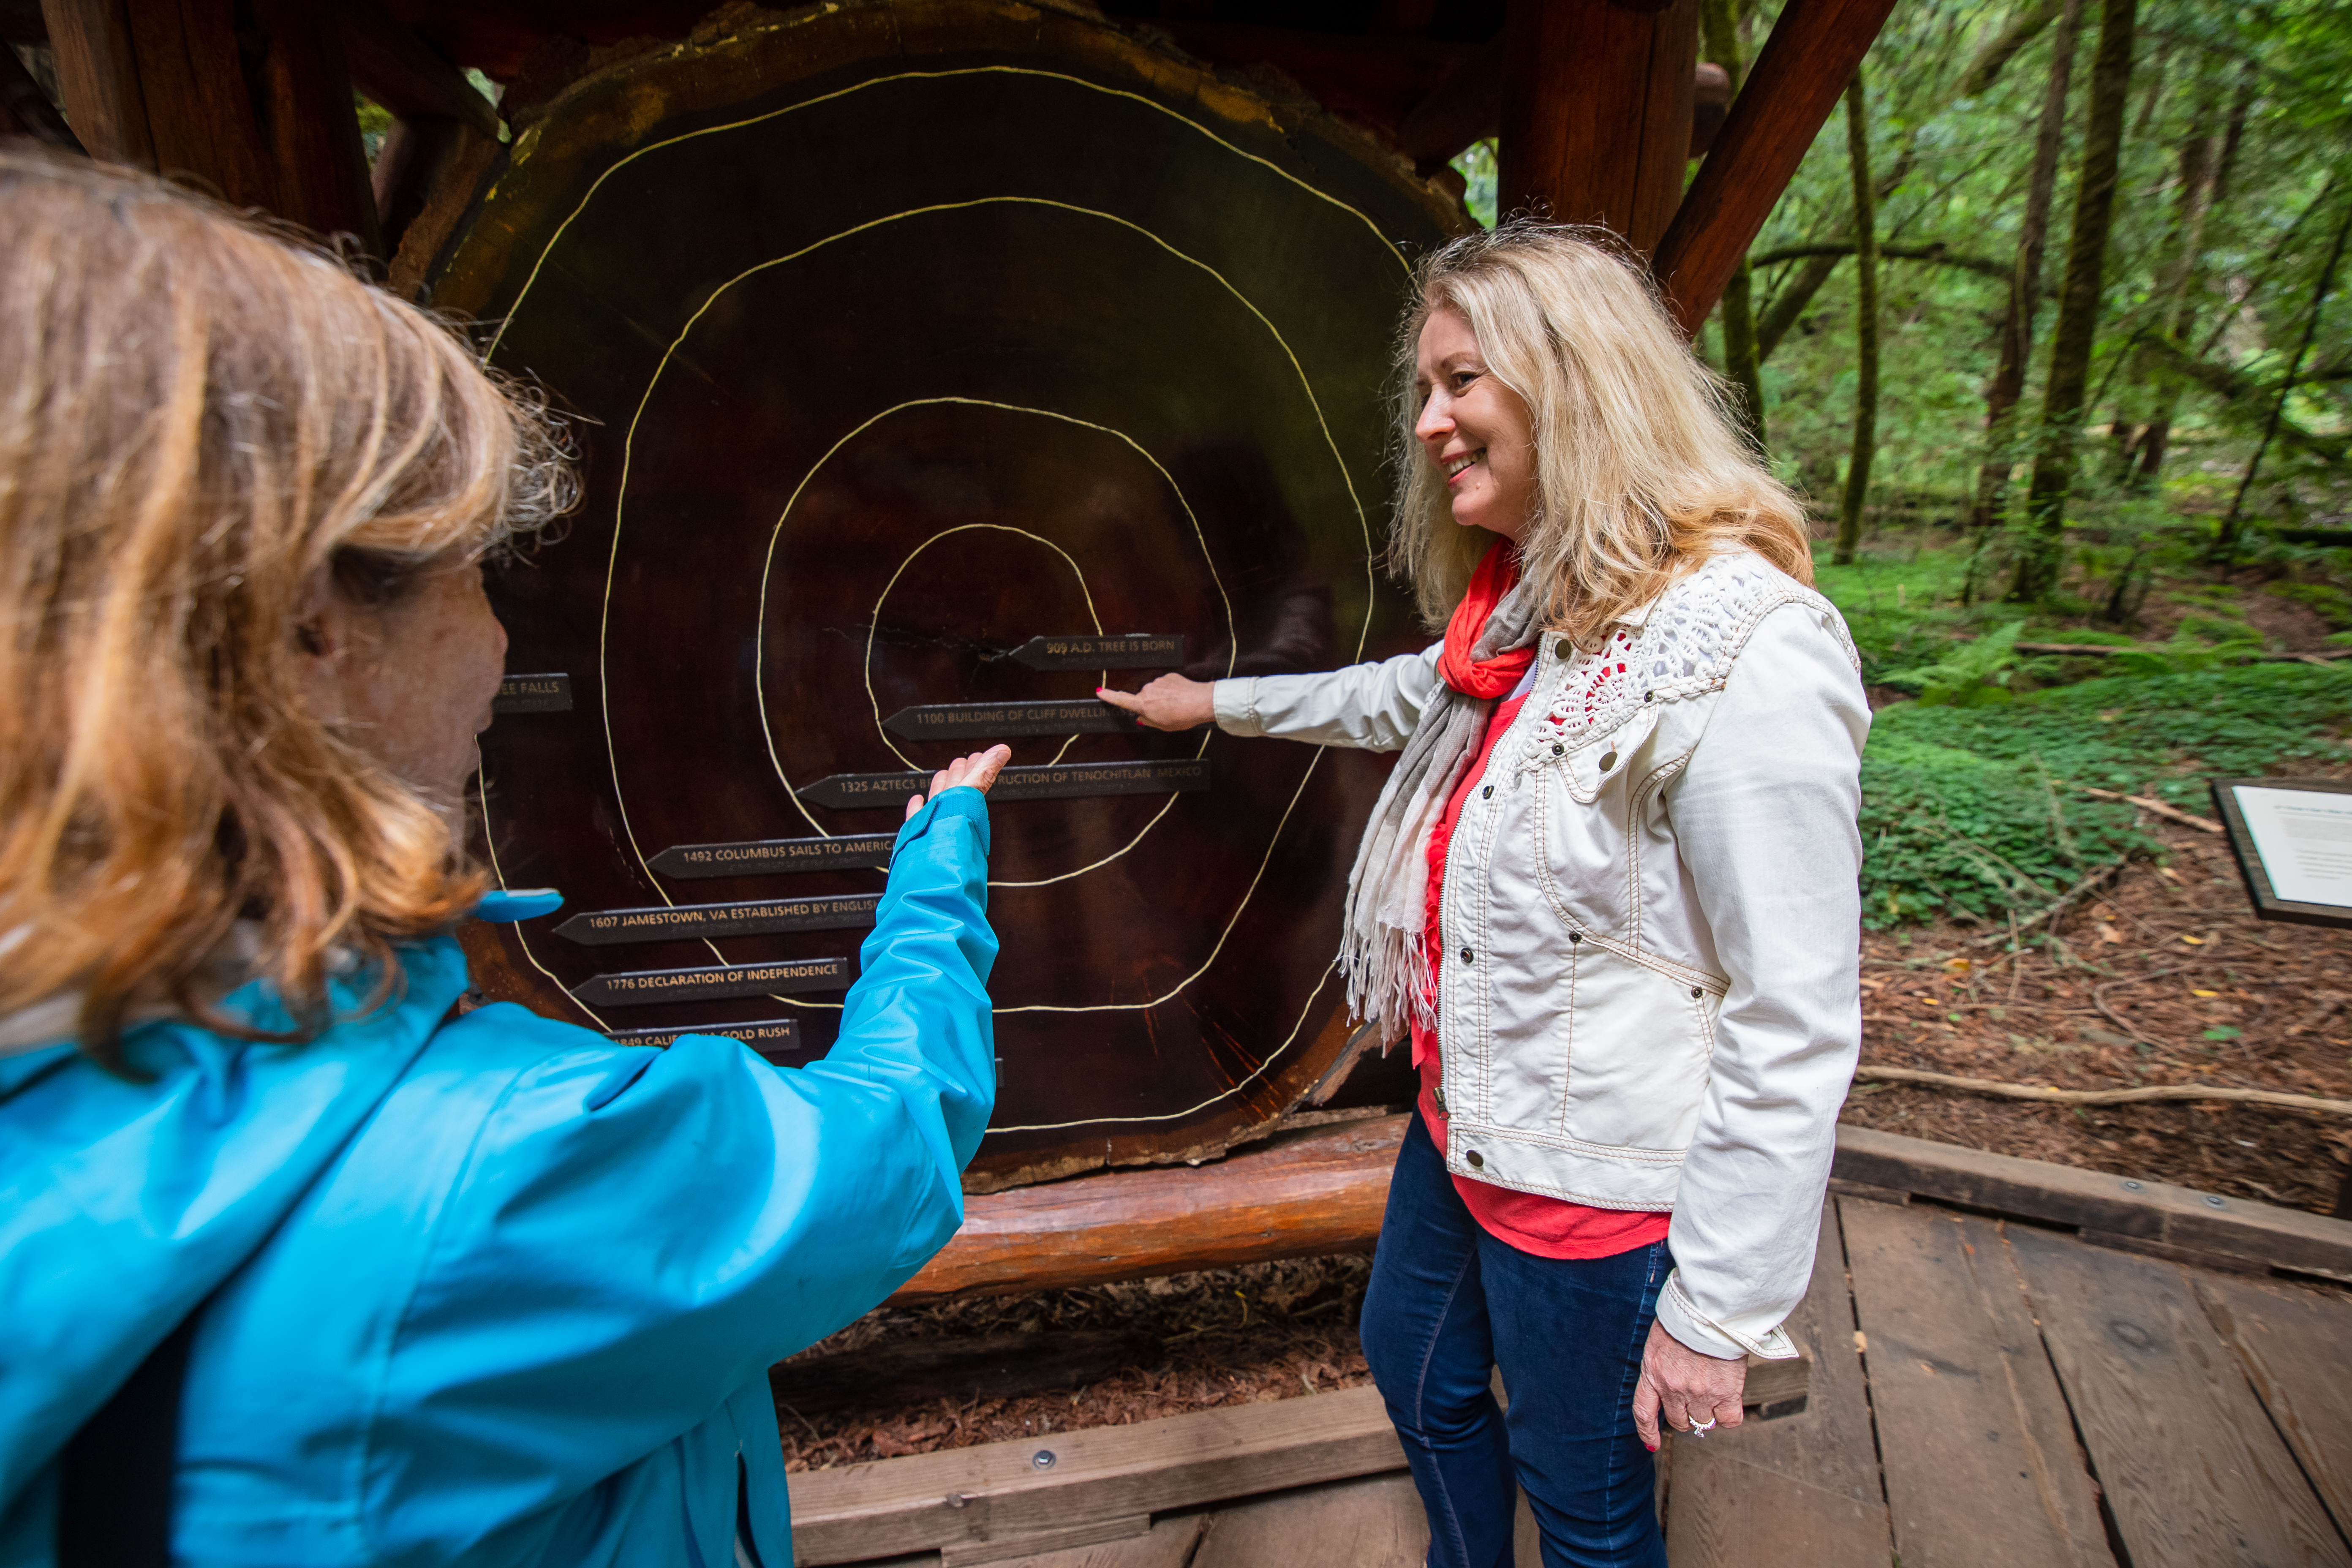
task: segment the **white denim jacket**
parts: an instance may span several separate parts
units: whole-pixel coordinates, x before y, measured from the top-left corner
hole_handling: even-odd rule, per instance
[[[1596,655],[1549,633],[1541,639],[1530,692],[1458,820],[1444,872],[1437,1014],[1449,1129],[1446,1164],[1455,1174],[1599,1207],[1675,1211],[1669,1242],[1676,1262],[1657,1303],[1660,1322],[1683,1343],[1717,1356],[1795,1354],[1780,1324],[1806,1290],[1841,1107],[1860,1045],[1858,766],[1870,717],[1852,640],[1830,603],[1749,552],[1717,556],[1612,630]],[[1438,681],[1436,648],[1318,675],[1221,679],[1213,699],[1225,731],[1392,751],[1403,746]]]

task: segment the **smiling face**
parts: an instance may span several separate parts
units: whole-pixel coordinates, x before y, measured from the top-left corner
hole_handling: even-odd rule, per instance
[[[1432,312],[1419,335],[1415,378],[1422,408],[1413,431],[1432,462],[1444,474],[1454,521],[1462,526],[1486,528],[1517,543],[1530,527],[1536,501],[1536,456],[1531,418],[1522,399],[1488,369],[1469,321],[1458,310],[1442,307]]]

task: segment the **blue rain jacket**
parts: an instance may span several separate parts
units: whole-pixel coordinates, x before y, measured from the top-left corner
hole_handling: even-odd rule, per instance
[[[948,791],[905,826],[835,1047],[822,1062],[782,1070],[730,1039],[688,1036],[665,1050],[632,1047],[501,1004],[442,1021],[467,984],[463,954],[446,937],[408,950],[404,999],[298,1048],[248,1044],[173,1021],[133,1030],[128,1053],[155,1081],[136,1085],[102,1074],[66,1045],[0,1059],[0,1566],[51,1563],[58,1454],[71,1436],[185,1315],[203,1306],[185,1388],[174,1528],[177,1560],[198,1564],[727,1565],[736,1563],[740,1474],[750,1552],[763,1568],[791,1564],[786,1485],[765,1368],[874,1308],[947,1241],[961,1221],[961,1172],[978,1146],[994,1097],[984,797],[969,788]],[[258,982],[226,1004],[263,1026],[284,1016]],[[544,913],[537,907],[484,907],[486,919]]]

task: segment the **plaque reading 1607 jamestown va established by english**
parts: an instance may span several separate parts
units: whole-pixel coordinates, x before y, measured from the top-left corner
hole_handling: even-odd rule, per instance
[[[577,913],[556,928],[557,933],[579,943],[604,944],[759,934],[798,930],[840,929],[871,926],[880,893],[693,905],[634,908]]]
[[[570,995],[588,1005],[624,1005],[843,989],[850,984],[849,960],[844,956],[761,963],[596,974],[571,989]]]
[[[1206,791],[1210,786],[1210,763],[1204,759],[1005,767],[989,793],[992,803],[1131,795]],[[919,772],[833,774],[798,790],[801,799],[834,808],[902,806],[909,796],[927,788],[931,775]]]

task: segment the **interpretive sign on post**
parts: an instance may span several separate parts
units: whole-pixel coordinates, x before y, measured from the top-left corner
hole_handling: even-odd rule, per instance
[[[2352,928],[2352,784],[2330,780],[2219,779],[2210,781],[2213,798],[2259,918],[2280,921]]]

